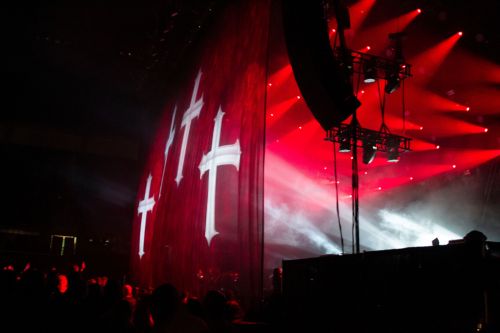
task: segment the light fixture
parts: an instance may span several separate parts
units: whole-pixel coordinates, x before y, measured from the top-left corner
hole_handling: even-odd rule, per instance
[[[387,140],[387,161],[390,162],[398,162],[399,160],[399,139],[396,137],[389,137]]]
[[[372,83],[376,81],[376,75],[377,67],[376,58],[374,57],[364,62],[363,66],[364,82],[367,83]]]
[[[363,163],[368,164],[369,164],[374,160],[376,153],[377,150],[375,138],[372,138],[374,137],[367,135],[363,140]]]
[[[386,78],[385,92],[388,94],[391,94],[397,90],[400,86],[400,80],[399,73],[396,71],[392,73]]]
[[[339,152],[346,153],[351,151],[351,141],[350,132],[348,128],[346,128],[338,132]]]

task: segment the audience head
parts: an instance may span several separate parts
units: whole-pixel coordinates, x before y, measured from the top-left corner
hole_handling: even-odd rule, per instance
[[[108,281],[108,280],[107,276],[100,276],[97,278],[97,282],[100,287],[105,287],[107,285]]]
[[[195,316],[202,318],[203,316],[203,307],[201,301],[198,299],[193,297],[189,297],[186,302],[186,306],[189,312],[190,313]]]
[[[151,314],[155,325],[163,321],[167,321],[171,319],[178,309],[181,304],[181,299],[179,293],[175,287],[170,284],[163,284],[154,290],[151,296]]]
[[[206,295],[203,300],[203,304],[207,317],[213,319],[221,319],[226,317],[227,313],[227,300],[225,296],[222,292],[215,290],[210,290]]]
[[[243,311],[238,301],[234,300],[229,300],[227,303],[228,319],[232,321],[235,320],[239,320],[243,319]]]
[[[65,274],[60,274],[56,277],[58,278],[57,290],[62,294],[66,293],[66,292],[68,288],[68,280]]]
[[[132,286],[128,284],[124,284],[122,288],[123,297],[128,298],[133,297],[133,290]]]
[[[473,230],[469,232],[464,236],[464,240],[467,242],[485,242],[487,239],[487,237],[481,232],[477,230]]]

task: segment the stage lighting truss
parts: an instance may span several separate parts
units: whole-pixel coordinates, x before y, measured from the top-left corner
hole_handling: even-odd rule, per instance
[[[342,124],[339,126],[328,130],[325,140],[338,143],[345,148],[340,152],[347,152],[347,146],[352,147],[365,148],[368,141],[372,146],[374,151],[379,152],[387,152],[389,161],[395,162],[399,155],[400,154],[411,150],[410,147],[411,138],[401,136],[390,133],[386,126],[384,126],[378,131],[363,128],[359,125],[347,124]]]
[[[364,76],[364,83],[370,83],[374,82],[378,79],[386,80],[387,84],[392,88],[386,93],[393,93],[399,86],[399,82],[412,76],[411,71],[411,65],[399,61],[351,50],[343,50],[340,48],[335,48],[334,53],[337,60],[341,65],[353,73],[359,74]]]

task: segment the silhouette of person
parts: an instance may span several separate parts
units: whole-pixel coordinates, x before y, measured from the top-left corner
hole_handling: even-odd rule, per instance
[[[153,332],[164,333],[162,332],[183,333],[198,333],[207,332],[208,330],[207,326],[203,320],[194,316],[189,313],[182,303],[179,293],[175,287],[170,284],[163,284],[154,290],[151,299],[151,315],[154,323]]]

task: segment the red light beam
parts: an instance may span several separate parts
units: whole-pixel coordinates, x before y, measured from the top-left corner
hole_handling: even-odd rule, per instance
[[[373,7],[376,1],[377,0],[363,0],[349,7],[349,11],[351,16],[350,15],[351,30],[355,33],[363,23],[366,18]]]
[[[267,115],[267,120],[268,126],[272,125],[285,115],[296,103],[300,101],[296,96],[292,97],[278,103],[273,104],[268,108]]]
[[[455,34],[427,50],[415,56],[409,61],[413,66],[415,77],[415,81],[425,85],[432,77],[448,55],[454,46],[460,38],[459,34]]]
[[[364,29],[359,40],[358,39],[359,45],[365,45],[370,44],[373,50],[380,50],[384,48],[388,43],[388,34],[394,32],[403,31],[419,14],[417,10],[412,10],[412,11],[397,17],[391,19],[385,22],[375,26]]]

